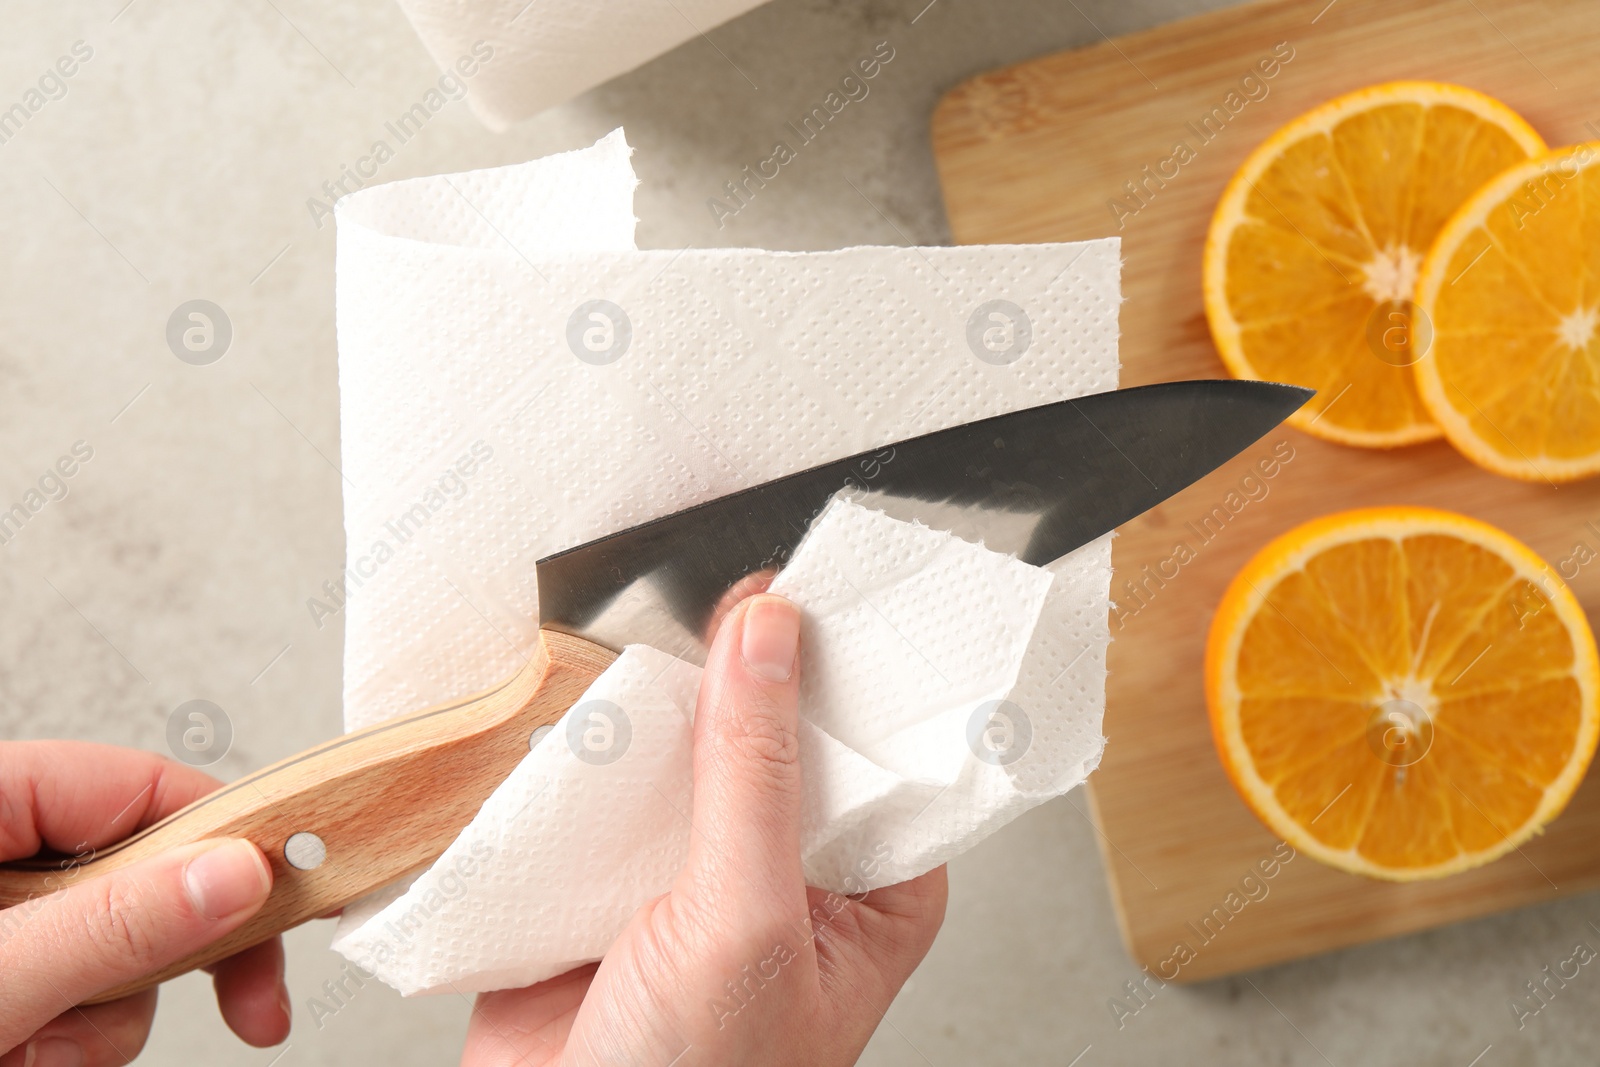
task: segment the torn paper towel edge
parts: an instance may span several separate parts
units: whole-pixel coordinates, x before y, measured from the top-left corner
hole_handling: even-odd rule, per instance
[[[334,208],[338,238],[473,247],[539,257],[636,251],[634,197],[640,183],[631,163],[634,150],[620,126],[595,141],[592,145],[523,162],[446,175],[427,175],[377,184],[336,200]],[[418,206],[451,199],[470,229],[447,231]],[[555,207],[541,202],[540,189],[560,198]]]
[[[765,2],[761,0],[520,0],[399,0],[400,6],[431,56],[446,76],[456,77],[465,84],[469,106],[483,124],[495,131],[554,106],[641,65]]]
[[[1052,573],[926,527],[900,522],[851,502],[833,501],[772,585],[803,609],[800,761],[804,780],[802,854],[807,883],[853,896],[917,876],[960,853],[1028,809],[1078,783],[1099,758],[1081,759],[1044,792],[1018,788],[1009,763],[973,727],[994,727],[991,704],[1008,698],[1054,579]],[[692,806],[692,719],[700,669],[643,646],[629,646],[495,792],[439,861],[396,898],[359,923],[342,923],[334,948],[407,995],[450,990],[463,993],[529,985],[601,957],[640,907],[668,890],[687,854]],[[878,711],[884,691],[861,702],[852,675],[880,674],[889,694],[907,687],[950,693],[952,702],[915,722],[894,708],[880,737],[862,725]],[[631,739],[620,759],[602,764],[585,757],[576,741],[595,706],[620,708]],[[930,612],[925,589],[960,573],[995,594]],[[916,656],[903,631],[915,623],[940,664],[937,686],[926,668],[896,669]],[[1028,728],[1041,738],[1055,710],[1045,707]],[[922,775],[907,778],[882,763],[917,764]],[[948,652],[970,642],[982,649],[967,662]],[[948,822],[951,810],[978,814],[967,822]],[[838,739],[852,734],[875,759]]]

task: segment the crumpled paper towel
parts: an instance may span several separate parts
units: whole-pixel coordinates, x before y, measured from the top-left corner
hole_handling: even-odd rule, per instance
[[[345,613],[345,723],[350,730],[486,687],[519,669],[537,639],[536,560],[560,549],[829,460],[1023,407],[1116,387],[1117,241],[1059,245],[855,249],[803,254],[738,249],[637,252],[632,242],[634,177],[620,130],[590,148],[517,166],[375,186],[339,201],[336,269],[348,569],[308,603],[317,622]],[[1108,537],[1048,567],[1055,577],[1009,698],[1030,717],[1033,746],[1062,756],[1006,765],[1006,787],[1040,800],[1075,785],[1099,757],[1110,568]],[[994,826],[986,793],[951,789],[918,817],[931,856],[966,847]],[[525,869],[526,885],[478,883],[485,894],[512,894],[535,923],[546,901]],[[813,654],[804,685],[825,685],[849,658]],[[470,925],[450,930],[467,956],[504,932]],[[885,750],[871,766],[905,780],[923,776]],[[860,843],[840,824],[835,872],[858,856]],[[550,819],[586,824],[596,813],[575,802]],[[871,740],[844,728],[831,737],[857,752]],[[384,902],[348,910],[342,936]]]
[[[493,130],[564,101],[644,63],[758,5],[765,0],[400,0],[400,4],[435,62],[447,72],[472,70],[468,100],[476,116]]]
[[[926,527],[901,522],[853,503],[833,502],[772,586],[804,611],[800,753],[805,785],[802,855],[807,883],[854,894],[903,881],[943,862],[973,839],[1046,798],[1019,788],[1007,766],[1030,759],[1056,765],[1065,780],[1082,780],[1099,752],[1047,751],[1031,744],[1031,715],[1002,701],[1012,689],[1052,579],[1051,573]],[[688,853],[692,804],[692,724],[700,669],[647,646],[631,645],[502,784],[440,861],[403,894],[335,942],[337,950],[407,995],[441,991],[473,992],[538,982],[600,957],[641,905],[667,891]],[[1099,708],[1087,703],[1066,713],[1095,729]]]

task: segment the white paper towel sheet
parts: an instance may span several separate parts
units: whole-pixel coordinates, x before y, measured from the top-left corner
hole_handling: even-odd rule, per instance
[[[537,637],[535,561],[551,552],[832,459],[1007,411],[1116,387],[1118,244],[1113,240],[1064,245],[852,249],[814,255],[741,250],[641,252],[633,249],[632,172],[620,130],[589,149],[506,168],[376,186],[339,202],[338,315],[348,568],[320,610],[346,613],[345,724],[352,729],[488,686],[518,669]],[[879,782],[878,813],[916,811],[917,838],[882,868],[898,880],[937,864],[1029,806],[1075,785],[1099,759],[1110,568],[1107,537],[1059,561],[1008,698],[1026,713],[1036,758],[996,766],[971,757],[971,744],[926,748],[974,712],[925,702],[907,719],[844,721],[802,740],[819,751],[837,742],[839,765],[864,760],[851,780]],[[503,878],[472,882],[454,919],[430,921],[436,944],[487,969],[451,970],[463,990],[527,978],[529,965],[486,961],[483,944],[506,936],[494,902],[515,901],[523,923],[540,925],[573,902],[540,891],[539,873],[506,848]],[[849,612],[806,583],[833,624],[807,636],[806,701],[819,708],[868,690],[891,651],[850,629]],[[808,868],[825,887],[855,892],[847,878],[870,845],[842,800],[808,847]],[[576,791],[556,790],[539,823],[556,836],[600,818]],[[934,641],[949,603],[922,593],[910,614]],[[431,989],[428,966],[382,972],[403,989]],[[651,708],[692,707],[667,674]],[[340,941],[377,908],[381,901],[347,915]]]
[[[802,608],[801,757],[805,787],[802,855],[807,883],[855,894],[908,879],[939,864],[1047,796],[1022,790],[1008,768],[1030,761],[1053,765],[1064,780],[1081,781],[1098,755],[1098,709],[1086,703],[1059,717],[1078,721],[1083,734],[1034,745],[1031,714],[1006,702],[1053,579],[1050,573],[937,531],[900,522],[852,503],[836,502],[817,522],[773,587]],[[441,861],[404,893],[335,941],[338,951],[407,994],[447,991],[471,992],[531,984],[600,957],[639,908],[668,889],[688,854],[692,809],[692,723],[700,669],[646,646],[632,645],[494,794]]]
[[[400,0],[400,4],[433,58],[444,71],[461,70],[456,64],[488,54],[491,58],[480,65],[473,63],[468,100],[475,114],[493,130],[539,112],[632,69],[758,5],[765,0]]]

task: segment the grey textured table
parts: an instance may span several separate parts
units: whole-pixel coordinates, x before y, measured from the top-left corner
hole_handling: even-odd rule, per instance
[[[390,0],[325,5],[303,0],[95,0],[77,5],[9,5],[0,44],[0,110],[12,104],[80,39],[94,54],[0,149],[5,254],[0,257],[0,505],[9,506],[79,440],[94,456],[0,553],[0,737],[83,737],[164,750],[169,713],[187,699],[210,699],[229,713],[236,739],[214,772],[232,778],[339,731],[339,620],[315,624],[305,602],[342,569],[331,223],[318,229],[308,203],[428,89],[438,73]],[[1111,1002],[1137,974],[1122,950],[1081,794],[1034,811],[951,866],[951,910],[938,945],[887,1015],[862,1062],[873,1065],[1233,1063],[1497,1065],[1594,1062],[1600,1052],[1600,973],[1587,966],[1519,1031],[1507,1003],[1584,941],[1600,947],[1600,899],[1587,897],[1193,988],[1165,987],[1119,1027]],[[981,70],[1212,7],[1179,0],[860,0],[777,0],[623,78],[499,136],[484,131],[459,102],[447,106],[381,168],[383,180],[513,162],[586,144],[620,124],[638,149],[640,240],[645,247],[755,245],[784,250],[947,240],[928,142],[927,117],[942,90]],[[376,984],[328,992],[342,970],[321,922],[289,937],[296,1024],[287,1050],[246,1050],[224,1031],[203,976],[171,983],[143,1062],[162,1064],[454,1064],[469,1005],[453,996],[408,1003]],[[706,204],[862,56],[887,39],[897,55],[870,90],[738,214],[719,225]],[[174,359],[164,335],[173,308],[198,297],[225,307],[235,334],[224,359],[199,368]]]

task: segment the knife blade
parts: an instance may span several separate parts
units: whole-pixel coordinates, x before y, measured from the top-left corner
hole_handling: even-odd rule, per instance
[[[715,605],[742,577],[783,564],[833,495],[848,491],[895,515],[978,539],[1037,564],[1048,563],[1160,502],[1236,455],[1307,401],[1311,390],[1257,381],[1193,381],[1109,392],[1037,407],[936,432],[803,471],[553,555],[536,563],[542,613],[540,639],[523,669],[493,688],[345,735],[226,785],[146,830],[68,865],[42,859],[0,867],[0,909],[96,877],[193,841],[226,836],[253,840],[271,863],[275,884],[264,908],[234,932],[191,956],[91,998],[89,1004],[115,999],[243,950],[312,918],[330,913],[436,860],[527,752],[531,737],[563,716],[626,643],[642,641],[703,661],[702,633]]]
[[[672,514],[549,556],[536,564],[542,625],[614,648],[645,642],[703,664],[708,621],[723,594],[750,573],[782,568],[814,519],[836,494],[846,493],[901,519],[951,531],[1036,565],[1046,565],[1166,499],[1238,454],[1311,398],[1311,389],[1247,380],[1200,380],[1158,384],[1096,394],[1022,410],[924,435],[824,464]]]

